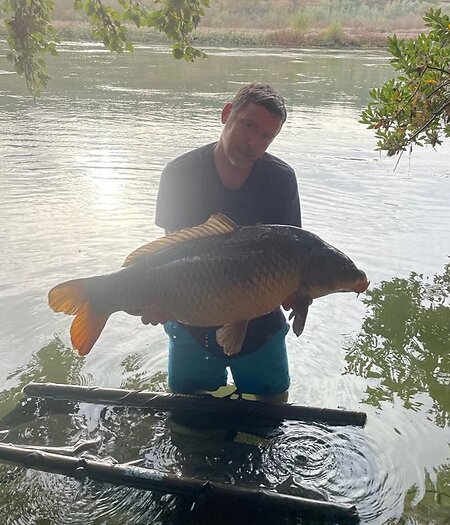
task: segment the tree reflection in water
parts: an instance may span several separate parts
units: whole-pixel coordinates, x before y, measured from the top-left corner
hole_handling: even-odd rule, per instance
[[[424,393],[430,397],[432,404],[431,413],[436,425],[443,428],[450,424],[450,263],[444,267],[444,272],[429,278],[413,272],[408,278],[396,278],[381,283],[379,287],[369,290],[365,301],[369,312],[356,339],[347,349],[345,372],[375,380],[366,388],[366,397],[363,402],[380,408],[383,402],[400,398],[407,409],[418,410],[422,405],[420,398]],[[448,524],[450,500],[450,468],[446,464],[433,471],[433,479],[426,473],[424,496],[417,505],[417,487],[413,485],[406,495],[404,512],[399,524],[422,523]]]
[[[397,395],[408,409],[418,409],[421,405],[417,395],[427,393],[433,401],[433,415],[437,425],[443,427],[449,423],[450,399],[448,389],[450,381],[450,263],[445,266],[443,274],[437,274],[430,279],[414,272],[407,278],[395,278],[390,281],[385,281],[378,287],[368,291],[365,301],[370,312],[363,322],[362,329],[356,340],[347,350],[347,363],[346,372],[369,378],[378,379],[377,385],[367,387],[365,402],[380,408],[382,401],[393,401]]]
[[[76,384],[80,382],[80,376],[83,363],[78,357],[63,344],[59,338],[55,338],[38,351],[25,366],[15,371],[8,379],[14,382],[14,386],[0,393],[0,428],[5,427],[16,426],[26,421],[32,420],[36,415],[36,409],[38,405],[43,413],[45,406],[50,407],[72,407],[73,404],[65,402],[61,403],[32,400],[25,399],[22,393],[22,388],[31,382],[51,382],[67,384]],[[65,408],[64,413],[69,410]]]

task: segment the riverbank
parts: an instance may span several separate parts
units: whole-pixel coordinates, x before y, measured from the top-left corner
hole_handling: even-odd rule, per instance
[[[386,38],[396,33],[400,38],[413,38],[420,34],[421,29],[394,32],[368,31],[359,31],[352,28],[346,28],[336,22],[327,28],[314,28],[301,33],[290,29],[268,30],[249,30],[205,28],[197,31],[194,38],[197,46],[207,46],[216,45],[231,46],[248,45],[252,46],[310,47],[375,48],[386,48]]]
[[[290,29],[262,30],[254,29],[199,28],[193,35],[193,47],[220,47],[301,47],[386,48],[386,38],[394,34],[402,38],[414,38],[423,30],[419,28],[406,30],[380,31],[357,30],[351,27],[346,28],[337,22],[326,28],[312,28],[301,32]],[[93,40],[89,25],[85,23],[63,22],[56,21],[54,25],[58,32],[60,40],[87,41]],[[133,26],[128,29],[129,38],[133,43],[142,44],[157,44],[170,45],[170,42],[165,35],[148,28],[137,28]],[[6,29],[0,25],[0,37],[6,37]]]

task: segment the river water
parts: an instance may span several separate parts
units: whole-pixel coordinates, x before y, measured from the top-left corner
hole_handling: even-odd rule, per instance
[[[115,56],[94,44],[64,42],[49,68],[54,78],[41,99],[34,103],[5,57],[5,43],[0,47],[0,359],[0,410],[3,442],[69,446],[83,439],[98,439],[97,455],[127,461],[144,458],[146,467],[249,487],[287,488],[295,493],[327,495],[331,501],[357,505],[363,524],[442,524],[450,522],[449,387],[450,271],[450,204],[449,146],[405,154],[394,171],[396,160],[377,154],[372,133],[357,122],[370,90],[392,75],[386,55],[378,51],[208,49],[209,58],[192,64],[175,62],[165,48],[139,46],[133,55]],[[303,336],[287,335],[292,379],[290,402],[365,411],[369,418],[365,428],[283,423],[256,446],[238,444],[229,440],[179,436],[166,413],[143,413],[89,405],[48,407],[22,398],[21,389],[31,380],[165,391],[166,387],[166,339],[161,327],[145,327],[135,318],[115,313],[92,352],[84,360],[72,355],[69,337],[70,318],[53,313],[46,304],[47,291],[62,280],[117,270],[129,252],[161,234],[153,223],[159,175],[166,162],[186,150],[217,139],[221,130],[220,109],[240,85],[255,80],[272,83],[287,98],[289,121],[269,150],[295,167],[300,187],[304,225],[352,257],[371,279],[371,295],[340,295],[314,301]],[[8,523],[94,524],[153,523],[298,523],[297,517],[211,509],[176,498],[2,466],[0,470],[0,508]]]

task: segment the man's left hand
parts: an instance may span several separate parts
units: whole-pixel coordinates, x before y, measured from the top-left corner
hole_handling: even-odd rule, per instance
[[[154,326],[164,323],[172,319],[172,317],[160,307],[154,304],[145,306],[141,309],[135,310],[129,310],[125,313],[132,315],[141,316],[141,320],[144,325],[152,324]]]

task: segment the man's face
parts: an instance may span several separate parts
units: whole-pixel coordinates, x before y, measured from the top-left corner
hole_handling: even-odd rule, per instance
[[[229,103],[224,109],[222,115],[222,120],[225,124],[221,137],[221,141],[226,159],[234,168],[245,171],[250,170],[255,161],[260,158],[277,135],[281,129],[282,125],[282,119],[269,111],[263,106],[253,103],[248,103],[242,108],[235,112],[231,111],[232,107]]]

